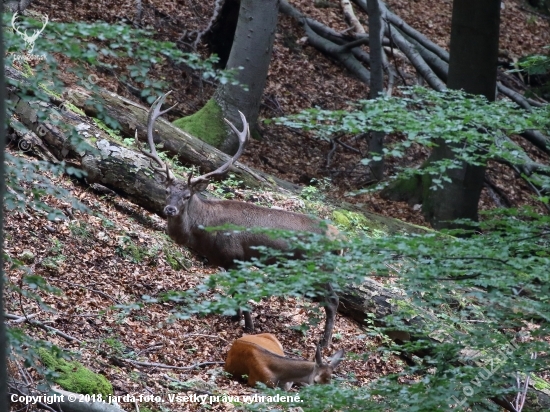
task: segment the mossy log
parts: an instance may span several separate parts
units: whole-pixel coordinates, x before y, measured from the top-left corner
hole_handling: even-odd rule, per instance
[[[106,116],[116,120],[120,125],[120,132],[127,137],[133,137],[137,129],[138,136],[142,141],[146,140],[147,117],[148,109],[116,94],[102,89],[95,91],[91,91],[80,89],[69,89],[64,95],[68,102],[83,110],[88,116],[99,117],[98,102],[101,103],[102,117]],[[184,131],[160,117],[155,124],[155,143],[171,156],[176,156],[183,165],[198,165],[202,174],[216,169],[228,160],[229,156],[196,137]],[[248,187],[268,187],[274,190],[284,190],[296,193],[301,187],[263,172],[252,169],[239,162],[235,162],[228,172],[233,174]]]

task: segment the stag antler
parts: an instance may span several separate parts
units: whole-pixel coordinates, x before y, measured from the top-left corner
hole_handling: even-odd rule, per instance
[[[162,161],[158,155],[153,140],[153,126],[157,118],[172,109],[175,105],[163,111],[160,110],[166,98],[172,91],[170,91],[157,99],[151,106],[148,117],[147,130],[147,138],[150,152],[144,151],[138,139],[137,129],[135,135],[136,143],[141,152],[159,165],[157,168],[151,161],[151,166],[155,171],[166,174],[166,182],[174,181],[175,177],[169,168],[167,164]],[[190,187],[204,181],[208,181],[211,177],[224,174],[241,155],[244,149],[244,147],[250,136],[249,125],[244,114],[239,111],[240,116],[243,124],[243,130],[239,131],[228,119],[224,119],[233,131],[237,134],[239,141],[239,147],[235,155],[219,168],[206,174],[193,178],[191,173],[188,177],[188,184]]]
[[[166,174],[166,182],[174,181],[175,177],[168,167],[168,165],[163,162],[158,155],[153,140],[153,127],[155,122],[158,117],[166,113],[175,107],[177,103],[171,107],[163,111],[160,110],[166,98],[173,91],[168,91],[167,93],[159,97],[151,106],[148,114],[147,129],[147,139],[150,150],[150,152],[144,151],[139,142],[137,128],[135,134],[136,144],[142,153],[157,163],[159,167],[154,166],[151,161],[151,168],[158,172]]]
[[[189,185],[194,185],[200,182],[206,181],[214,176],[223,175],[241,155],[244,149],[245,145],[248,140],[250,136],[249,124],[248,123],[245,116],[242,112],[238,111],[240,115],[243,125],[243,130],[239,131],[228,119],[224,118],[225,121],[230,127],[237,135],[239,140],[239,147],[237,151],[234,156],[230,158],[227,162],[215,170],[206,174],[193,178],[189,177],[188,182]]]

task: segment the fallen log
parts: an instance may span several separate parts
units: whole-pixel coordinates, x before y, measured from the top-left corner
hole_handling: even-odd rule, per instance
[[[84,110],[87,115],[95,117],[99,115],[96,102],[101,102],[103,111],[102,116],[107,116],[117,121],[120,125],[120,130],[123,135],[133,136],[137,129],[139,138],[145,141],[148,109],[114,93],[103,90],[82,92],[71,88],[65,95],[72,104]],[[155,125],[157,136],[156,144],[162,144],[163,150],[172,156],[176,156],[183,165],[195,165],[200,167],[201,173],[210,172],[228,161],[229,156],[192,135],[174,126],[169,122],[161,118]],[[241,163],[236,162],[229,170],[238,180],[242,180],[244,185],[248,187],[269,187],[273,190],[282,190],[297,193],[301,188],[297,185],[260,171],[252,169]]]

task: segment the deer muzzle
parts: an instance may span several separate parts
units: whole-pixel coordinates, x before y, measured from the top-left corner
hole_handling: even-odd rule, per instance
[[[173,216],[177,215],[178,211],[178,210],[175,206],[169,205],[164,208],[164,212],[166,216]]]

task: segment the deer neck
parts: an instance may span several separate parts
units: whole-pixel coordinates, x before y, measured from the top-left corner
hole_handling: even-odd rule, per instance
[[[294,383],[313,384],[315,376],[317,372],[317,365],[313,362],[302,360],[277,357],[277,359],[272,366],[272,371],[278,378],[279,383],[294,382]]]

